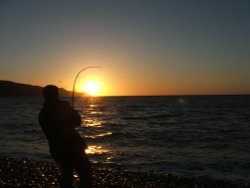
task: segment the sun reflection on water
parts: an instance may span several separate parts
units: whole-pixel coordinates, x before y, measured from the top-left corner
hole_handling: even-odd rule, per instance
[[[99,106],[96,104],[89,104],[89,108],[95,108]]]
[[[107,124],[105,119],[104,118],[104,108],[98,99],[94,98],[84,103],[83,102],[83,106],[81,110],[82,112],[82,122],[83,122],[81,127],[79,130],[82,135],[81,136],[86,139],[87,144],[89,144],[87,149],[85,149],[85,154],[90,155],[90,159],[92,163],[98,163],[102,160],[102,163],[112,163],[112,157],[109,155],[112,155],[112,151],[111,151],[104,146],[101,142],[102,142],[102,138],[108,137],[113,134],[106,126]],[[92,142],[90,143],[90,145],[88,141]]]
[[[94,127],[98,128],[102,127],[102,124],[103,122],[99,120],[92,118],[87,118],[89,119],[84,119],[84,127]]]
[[[83,119],[83,125],[81,126],[86,127],[92,127],[99,128],[104,127],[102,126],[103,122],[103,121],[99,119],[101,119],[101,115],[104,113],[99,109],[100,105],[94,104],[88,104],[88,105],[84,107],[83,112],[82,121]]]
[[[106,149],[105,150],[102,146],[92,145],[90,147],[89,145],[87,149],[85,149],[86,154],[93,154],[91,155],[98,154],[103,154],[111,152],[110,151]]]
[[[102,115],[103,113],[104,112],[96,111],[92,111],[91,110],[90,115]]]
[[[86,135],[85,138],[90,138],[94,139],[98,137],[102,137],[110,135],[112,135],[112,132],[107,132],[103,133],[94,135]]]

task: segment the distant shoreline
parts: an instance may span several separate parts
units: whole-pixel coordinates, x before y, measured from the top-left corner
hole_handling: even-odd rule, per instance
[[[37,97],[42,96],[42,91],[43,87],[39,86],[35,86],[26,84],[18,83],[10,81],[0,80],[0,97]],[[60,88],[59,91],[61,96],[66,97],[70,97],[72,93],[70,92],[72,91],[68,91],[62,88]]]

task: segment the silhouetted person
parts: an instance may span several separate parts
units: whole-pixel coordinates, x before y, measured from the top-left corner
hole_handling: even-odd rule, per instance
[[[85,143],[79,134],[75,129],[75,127],[79,127],[81,124],[81,118],[77,111],[70,106],[68,102],[62,101],[58,99],[58,87],[51,85],[47,85],[43,90],[43,94],[45,101],[42,109],[39,115],[39,122],[48,140],[50,152],[52,156],[55,160],[60,166],[61,170],[62,178],[61,186],[67,188],[72,187],[73,179],[73,169],[76,169],[79,174],[80,178],[80,187],[92,187],[92,175],[90,163],[84,149],[87,147]]]

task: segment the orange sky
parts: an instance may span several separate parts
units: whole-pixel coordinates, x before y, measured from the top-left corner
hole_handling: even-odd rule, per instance
[[[37,2],[17,2],[7,1],[1,5],[0,21],[1,25],[0,36],[1,43],[0,48],[0,79],[42,86],[53,84],[71,91],[75,76],[83,68],[89,66],[102,66],[100,70],[87,70],[82,73],[77,82],[77,86],[89,80],[96,81],[100,86],[100,96],[154,95],[185,95],[208,94],[250,94],[250,58],[249,54],[250,12],[244,1],[223,4],[221,1],[216,3],[208,1],[203,4],[185,1],[180,4],[174,2],[157,2],[111,1],[106,3],[78,2],[63,2],[57,3],[49,1]]]

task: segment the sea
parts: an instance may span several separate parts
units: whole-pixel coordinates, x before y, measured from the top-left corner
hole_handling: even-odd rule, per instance
[[[77,129],[88,145],[87,153],[93,165],[100,167],[115,168],[161,174],[173,174],[186,177],[206,177],[221,180],[249,183],[250,179],[250,95],[245,95],[239,96],[172,96],[128,97],[90,97],[76,98],[74,107],[80,114],[82,118],[82,126]],[[43,99],[39,97],[1,97],[0,102],[0,157],[30,158],[37,160],[52,160],[49,154],[47,141],[38,123],[38,115],[43,103]],[[71,98],[62,98],[70,103]]]

